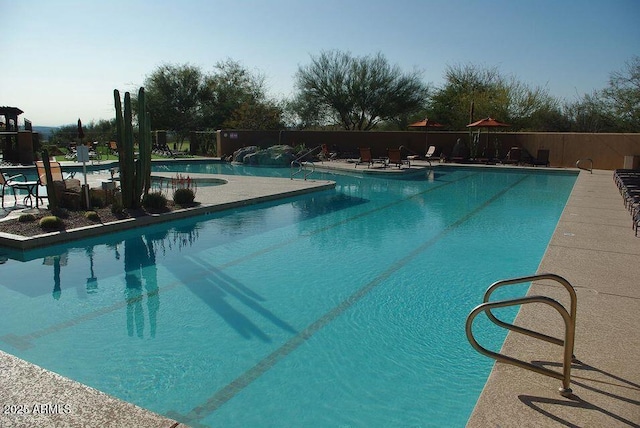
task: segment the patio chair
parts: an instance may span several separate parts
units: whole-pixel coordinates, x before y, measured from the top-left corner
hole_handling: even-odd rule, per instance
[[[410,160],[408,159],[403,160],[401,154],[401,150],[394,148],[387,148],[388,163],[389,165],[393,164],[401,168],[405,163],[410,168]]]
[[[36,197],[36,208],[38,205],[38,181],[27,181],[26,177],[22,174],[18,174],[7,177],[5,173],[0,173],[1,196],[2,200],[1,205],[4,209],[4,198],[7,187],[11,189],[14,196],[15,204],[17,204],[17,200],[16,189],[20,190],[24,190],[28,193],[24,198],[24,205],[28,199],[32,207],[32,198]]]
[[[386,169],[386,163],[387,165],[386,159],[378,158],[373,158],[370,148],[359,148],[360,152],[360,158],[355,164],[355,168],[359,164],[366,163],[370,167],[377,163],[382,163]]]
[[[535,158],[532,158],[528,163],[533,166],[549,166],[549,150],[547,149],[539,149]]]
[[[62,201],[62,205],[70,205],[74,208],[80,204],[81,185],[80,180],[73,178],[75,173],[71,173],[67,178],[64,178],[60,163],[56,161],[50,161],[50,167],[53,183],[59,200]],[[37,185],[46,187],[47,183],[47,179],[46,172],[43,161],[35,161],[38,177]],[[42,199],[49,196],[38,196],[36,197]]]
[[[116,156],[118,155],[118,151],[117,142],[115,141],[111,141],[107,144],[109,144],[109,153]]]

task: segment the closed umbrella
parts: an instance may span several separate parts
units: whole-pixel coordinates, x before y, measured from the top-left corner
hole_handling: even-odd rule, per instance
[[[81,144],[84,137],[84,134],[81,121],[82,120],[78,119],[77,129],[78,139],[79,139]]]

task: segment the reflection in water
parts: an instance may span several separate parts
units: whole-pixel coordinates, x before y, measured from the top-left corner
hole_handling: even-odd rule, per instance
[[[156,332],[157,314],[159,307],[159,297],[157,281],[157,269],[155,263],[155,254],[152,241],[147,235],[147,242],[144,241],[142,235],[124,240],[124,254],[125,276],[125,298],[127,302],[126,316],[127,320],[127,330],[129,337],[135,334],[142,339],[144,335],[145,317],[142,303],[143,297],[143,279],[147,297],[147,309],[149,317],[150,333],[151,337],[155,337]]]
[[[65,251],[65,253],[58,255],[52,256],[48,256],[43,259],[43,264],[49,266],[53,266],[54,270],[54,285],[52,293],[52,297],[56,300],[60,299],[62,290],[61,289],[61,266],[66,266],[67,264],[68,255]]]
[[[59,299],[61,295],[61,291],[60,270],[61,272],[60,263],[60,258],[55,256],[54,261],[54,288],[52,294],[54,299],[59,300]]]
[[[86,251],[89,257],[90,263],[90,276],[87,280],[86,286],[86,290],[88,294],[95,293],[97,292],[98,285],[97,280],[94,273],[94,260],[93,262],[94,251],[93,246],[86,249]]]

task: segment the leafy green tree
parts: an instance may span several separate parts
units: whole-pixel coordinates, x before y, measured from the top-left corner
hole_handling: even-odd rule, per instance
[[[180,144],[190,131],[201,129],[203,125],[201,111],[203,99],[206,92],[205,77],[199,68],[188,64],[178,65],[164,64],[157,68],[151,75],[146,78],[144,84],[152,129],[162,129],[174,132]]]
[[[269,99],[266,94],[265,77],[259,73],[253,73],[236,61],[230,59],[219,62],[215,65],[213,74],[206,76],[203,103],[203,116],[208,128],[217,129],[221,128],[268,129],[279,129],[283,127],[282,108],[274,101]]]
[[[505,117],[495,110],[495,106],[503,105],[505,93],[503,79],[496,68],[481,68],[468,64],[466,65],[454,65],[446,67],[444,76],[445,82],[444,86],[436,90],[431,99],[432,118],[455,129],[462,129],[474,119],[491,116],[501,120],[506,121]]]
[[[413,113],[424,107],[429,88],[422,83],[419,72],[403,73],[398,66],[391,66],[381,53],[374,56],[355,57],[350,54],[337,51],[330,51],[311,58],[311,64],[299,68],[295,77],[298,93],[291,105],[295,108],[300,122],[312,125],[337,125],[346,130],[370,130],[382,121],[389,121],[409,113]]]
[[[445,84],[434,93],[430,104],[431,117],[456,129],[464,129],[471,121],[486,117],[491,117],[510,124],[512,130],[543,130],[551,131],[564,130],[568,127],[567,120],[562,117],[562,111],[559,100],[549,95],[546,88],[529,86],[512,77],[503,76],[496,67],[482,68],[469,64],[448,66],[445,71]]]

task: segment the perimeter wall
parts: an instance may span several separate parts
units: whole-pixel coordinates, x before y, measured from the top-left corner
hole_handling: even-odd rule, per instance
[[[309,149],[324,144],[332,151],[336,151],[343,157],[359,157],[359,147],[371,147],[374,158],[384,156],[387,148],[403,146],[406,150],[402,154],[412,153],[424,154],[426,146],[436,145],[436,156],[443,154],[447,157],[451,155],[452,148],[459,137],[463,143],[469,144],[470,136],[468,132],[439,131],[389,131],[385,132],[365,131],[262,131],[240,130],[219,130],[216,135],[217,155],[223,158],[232,155],[235,150],[247,146],[258,146],[264,148],[277,144],[286,144],[294,147],[303,144]],[[538,149],[550,149],[550,166],[561,167],[574,167],[579,159],[593,159],[593,168],[611,170],[626,167],[640,168],[640,134],[578,133],[530,133],[488,132],[484,128],[481,133],[479,148],[480,152],[488,148],[493,153],[497,144],[500,158],[504,158],[510,147],[518,146],[527,150],[532,156],[536,155]]]

